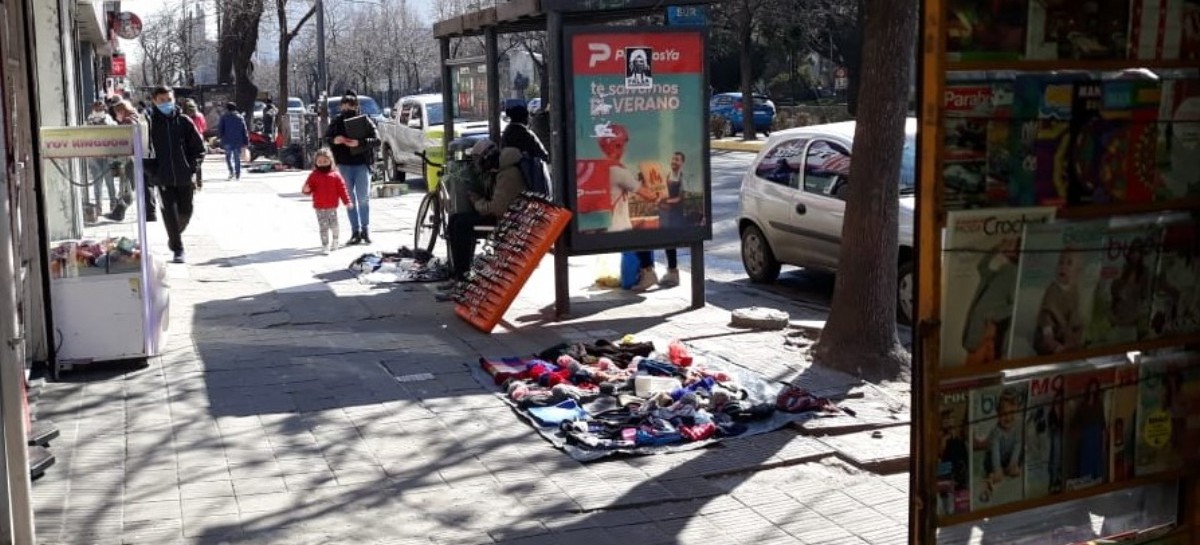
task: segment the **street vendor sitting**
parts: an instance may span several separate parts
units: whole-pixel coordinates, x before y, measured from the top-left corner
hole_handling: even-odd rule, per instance
[[[464,280],[470,269],[476,245],[475,227],[486,225],[495,225],[516,198],[528,187],[518,165],[522,153],[516,148],[499,148],[493,141],[484,139],[477,143],[472,150],[472,155],[477,171],[484,173],[484,178],[490,180],[490,187],[486,187],[483,194],[473,190],[468,193],[472,205],[471,209],[453,214],[449,218],[447,232],[448,244],[450,249],[452,282]]]

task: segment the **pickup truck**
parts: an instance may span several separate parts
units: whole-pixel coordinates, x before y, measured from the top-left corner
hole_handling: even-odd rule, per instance
[[[408,174],[424,178],[430,191],[437,187],[439,172],[427,173],[423,162],[416,152],[424,151],[432,162],[443,163],[444,120],[442,96],[437,93],[404,97],[397,101],[389,116],[384,117],[377,123],[381,140],[383,167],[385,180],[389,182],[404,182]],[[488,134],[488,121],[455,120],[453,138]]]

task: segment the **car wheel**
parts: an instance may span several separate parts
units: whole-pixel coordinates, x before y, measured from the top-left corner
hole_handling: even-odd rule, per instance
[[[399,169],[392,152],[390,148],[385,148],[383,151],[384,175],[386,183],[403,183],[405,180],[405,174],[403,170]]]
[[[751,225],[743,230],[741,238],[741,253],[744,268],[752,281],[756,283],[770,283],[776,280],[780,272],[781,265],[775,257],[765,236],[757,226]]]
[[[897,321],[903,325],[913,325],[915,318],[915,284],[914,265],[911,260],[901,263],[898,269],[897,314]]]

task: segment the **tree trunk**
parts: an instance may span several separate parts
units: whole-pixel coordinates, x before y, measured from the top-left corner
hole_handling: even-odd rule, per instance
[[[742,104],[743,120],[742,124],[743,140],[748,141],[756,140],[756,132],[753,120],[753,59],[752,55],[753,43],[753,32],[754,14],[747,2],[742,2],[744,6],[740,14],[741,19],[739,27],[740,55],[740,85],[742,96]]]
[[[218,83],[226,85],[234,83],[233,65],[236,49],[235,38],[231,36],[234,16],[237,10],[232,0],[218,0],[219,11],[218,20],[218,66],[217,79]]]
[[[276,99],[280,106],[275,120],[276,130],[283,138],[284,143],[290,142],[290,125],[288,121],[289,73],[289,53],[291,38],[288,31],[287,14],[287,0],[276,0],[277,13],[279,26],[279,54],[278,69],[279,87]]]
[[[913,2],[889,0],[864,0],[865,15],[861,85],[849,192],[844,219],[839,266],[829,319],[814,352],[816,363],[874,381],[909,378],[911,358],[898,341],[896,326],[898,243],[898,188],[908,103],[909,77],[914,51],[917,10]]]

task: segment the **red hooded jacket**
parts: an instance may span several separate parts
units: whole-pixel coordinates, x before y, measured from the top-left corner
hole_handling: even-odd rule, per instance
[[[312,197],[312,201],[314,209],[328,209],[337,208],[339,199],[343,204],[349,205],[350,201],[344,181],[340,174],[335,170],[325,173],[313,169],[306,182]]]

